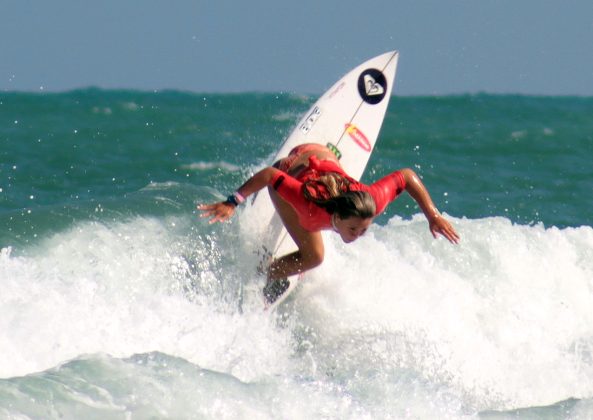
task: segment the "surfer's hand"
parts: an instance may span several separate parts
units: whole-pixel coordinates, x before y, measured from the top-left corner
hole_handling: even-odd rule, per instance
[[[227,220],[233,215],[235,211],[235,207],[233,204],[226,202],[221,202],[213,204],[205,205],[200,205],[196,208],[202,212],[201,217],[212,217],[209,221],[210,224],[217,222],[222,222]]]
[[[444,217],[440,215],[436,215],[429,220],[429,227],[433,237],[437,238],[438,234],[442,235],[452,243],[456,244],[459,243],[460,237],[452,226]]]

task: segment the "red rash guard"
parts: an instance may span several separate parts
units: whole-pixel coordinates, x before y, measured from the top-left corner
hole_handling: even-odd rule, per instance
[[[349,177],[338,164],[330,160],[320,160],[315,156],[310,156],[309,161],[309,167],[294,178],[282,171],[278,170],[271,179],[270,184],[278,193],[284,199],[294,208],[298,215],[300,225],[307,231],[318,231],[332,228],[331,215],[324,209],[306,199],[303,193],[303,186],[306,181],[317,178],[324,173],[329,172],[337,173],[347,178],[351,183],[349,187],[349,191],[364,191],[370,193],[376,203],[376,211],[375,216],[383,212],[387,205],[397,197],[406,188],[405,179],[398,170],[382,178],[370,185],[363,184]]]

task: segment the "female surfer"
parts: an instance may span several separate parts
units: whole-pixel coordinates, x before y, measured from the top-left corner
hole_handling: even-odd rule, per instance
[[[202,217],[211,217],[210,223],[225,221],[233,215],[237,206],[248,196],[267,186],[273,203],[285,227],[298,247],[298,251],[281,257],[271,262],[267,274],[267,283],[263,293],[271,304],[288,286],[287,277],[312,269],[322,263],[324,256],[324,247],[320,230],[332,229],[339,234],[345,243],[352,242],[365,233],[375,216],[379,215],[402,191],[406,190],[418,204],[429,222],[429,228],[435,239],[439,233],[453,243],[458,243],[460,237],[449,222],[441,215],[421,181],[412,169],[402,169],[394,172],[369,185],[363,184],[348,176],[342,168],[335,154],[328,148],[320,144],[309,143],[297,146],[286,157],[256,173],[225,201],[207,205],[198,206]]]

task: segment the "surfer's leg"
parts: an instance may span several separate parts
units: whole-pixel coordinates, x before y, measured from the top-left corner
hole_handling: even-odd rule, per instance
[[[295,160],[299,158],[302,154],[308,151],[310,147],[316,145],[308,144],[302,144],[295,147],[291,150],[287,156],[275,162],[272,166],[285,172],[289,173],[290,170],[294,170],[295,165],[294,164]]]
[[[323,240],[320,232],[311,232],[307,231],[300,226],[296,212],[288,203],[281,199],[275,190],[268,188],[271,199],[285,227],[298,247],[298,251],[284,256],[274,261],[270,266],[268,272],[268,281],[272,281],[283,278],[303,272],[313,268],[321,264],[324,257],[324,249]]]
[[[309,157],[315,155],[320,160],[330,160],[335,162],[339,165],[341,164],[333,152],[325,146],[315,143],[307,143],[294,147],[287,157],[280,159],[272,166],[283,171],[294,177],[298,177],[302,170],[306,169],[308,167]]]

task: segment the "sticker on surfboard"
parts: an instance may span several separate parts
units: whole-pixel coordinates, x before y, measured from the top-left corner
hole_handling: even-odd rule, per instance
[[[372,68],[363,71],[360,75],[358,81],[358,88],[361,98],[367,103],[374,105],[380,103],[385,97],[387,90],[387,81],[384,74],[379,70]]]
[[[363,132],[355,125],[348,122],[345,126],[345,130],[349,137],[363,150],[367,152],[371,152],[372,148],[370,142]]]

